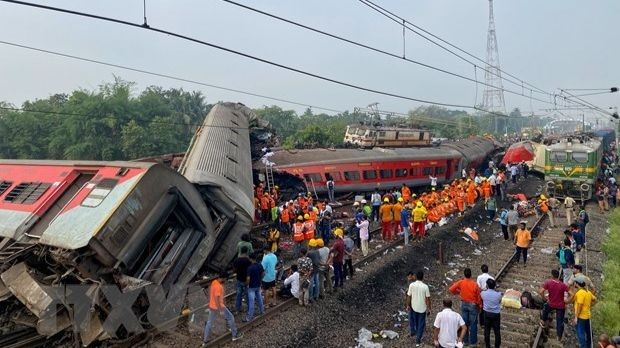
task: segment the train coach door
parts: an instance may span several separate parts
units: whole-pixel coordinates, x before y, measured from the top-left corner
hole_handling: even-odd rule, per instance
[[[454,171],[454,160],[452,159],[448,159],[446,163],[446,170],[445,174],[446,178],[445,179],[446,181],[450,181],[453,175]]]

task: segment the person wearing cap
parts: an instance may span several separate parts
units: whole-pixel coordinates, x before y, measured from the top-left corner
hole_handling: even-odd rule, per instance
[[[391,203],[387,197],[383,199],[383,203],[380,208],[380,214],[382,230],[382,240],[387,241],[391,239],[392,228],[393,218],[393,208]]]
[[[344,259],[345,247],[343,239],[343,231],[341,228],[337,228],[334,232],[335,237],[335,241],[330,251],[330,258],[328,261],[329,264],[330,260],[334,269],[334,290],[337,290],[337,288],[342,287],[344,282],[343,265]]]
[[[520,228],[516,231],[514,239],[514,243],[516,248],[516,263],[518,264],[520,260],[521,255],[523,255],[523,264],[525,268],[526,266],[528,252],[528,249],[530,246],[532,238],[531,237],[530,231],[526,229],[526,221],[522,221],[520,224]]]
[[[309,214],[305,214],[304,217],[304,238],[306,242],[314,238],[316,225],[314,220],[313,220]]]
[[[559,271],[556,269],[551,269],[551,277],[544,282],[538,293],[546,301],[543,306],[541,313],[541,319],[540,326],[543,327],[551,322],[550,314],[555,311],[556,317],[556,336],[561,340],[563,336],[564,328],[564,320],[566,311],[565,308],[565,295],[569,293],[569,289],[566,284],[559,280]]]
[[[576,263],[573,267],[573,271],[571,276],[567,283],[571,290],[571,292],[576,292],[577,290],[575,283],[578,280],[582,280],[585,284],[586,289],[596,295],[596,290],[594,285],[590,278],[583,273],[583,266]]]
[[[576,202],[572,197],[568,196],[564,199],[564,204],[566,215],[567,221],[567,225],[569,226],[573,223],[574,219]]]
[[[320,267],[321,265],[320,254],[318,250],[318,243],[317,239],[309,239],[308,246],[309,250],[306,256],[312,260],[312,272],[309,279],[310,280],[309,295],[309,302],[311,303],[318,300],[320,294],[319,275]]]
[[[370,219],[372,214],[372,207],[368,204],[367,200],[363,199],[361,202],[362,206],[362,209],[365,215]]]
[[[547,198],[544,194],[540,194],[540,198],[538,201],[538,206],[537,213],[540,209],[540,213],[544,215],[545,214],[549,217],[550,225],[551,229],[555,227],[555,223],[553,214],[549,206]]]
[[[203,333],[203,347],[209,342],[209,337],[216,314],[223,317],[226,319],[227,324],[231,331],[233,341],[240,339],[244,334],[238,333],[233,314],[227,308],[224,301],[224,290],[222,283],[226,282],[229,276],[228,272],[224,271],[219,274],[218,278],[212,281],[209,287],[209,315]]]
[[[427,211],[422,202],[418,202],[412,212],[413,220],[413,229],[412,234],[414,234],[414,239],[421,239],[425,234],[425,227],[426,221]]]
[[[397,202],[393,205],[392,210],[393,218],[394,222],[393,223],[393,232],[392,237],[395,239],[402,230],[401,221],[401,212],[403,209],[404,200],[401,196],[397,200]]]
[[[574,315],[573,324],[576,325],[576,330],[580,348],[587,348],[591,347],[591,325],[590,321],[591,317],[591,307],[596,301],[596,297],[591,292],[586,289],[586,285],[584,279],[577,279],[575,282],[578,290],[572,297],[569,302],[574,302]]]
[[[295,257],[298,257],[300,251],[303,246],[305,238],[304,237],[304,231],[305,229],[304,220],[303,216],[299,215],[297,218],[297,220],[293,226],[293,241],[295,244],[294,253]]]

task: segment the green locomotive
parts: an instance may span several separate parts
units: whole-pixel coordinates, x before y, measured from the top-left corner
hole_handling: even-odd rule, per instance
[[[592,138],[585,135],[565,137],[556,143],[546,146],[545,155],[544,177],[547,185],[547,193],[553,193],[557,198],[569,196],[585,201],[591,198],[594,192],[594,185],[599,174],[600,166],[603,154],[603,148],[601,140],[597,138]]]

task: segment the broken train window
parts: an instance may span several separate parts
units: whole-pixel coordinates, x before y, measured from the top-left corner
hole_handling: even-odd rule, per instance
[[[116,185],[119,181],[115,179],[102,179],[92,190],[88,196],[84,199],[81,205],[87,207],[95,207],[99,205],[108,195]]]

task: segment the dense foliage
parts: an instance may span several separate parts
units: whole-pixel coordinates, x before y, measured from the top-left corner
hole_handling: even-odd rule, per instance
[[[206,104],[204,96],[199,92],[187,92],[181,89],[171,89],[165,90],[159,87],[149,87],[135,97],[132,92],[133,84],[117,79],[113,83],[105,84],[95,91],[77,90],[69,94],[57,94],[45,99],[24,102],[21,109],[30,111],[7,110],[12,106],[3,103],[0,112],[0,158],[58,159],[109,160],[124,160],[159,154],[184,151],[195,130],[195,126],[201,123],[210,106]]]
[[[182,89],[165,89],[153,86],[137,94],[134,84],[117,78],[114,82],[104,84],[94,91],[80,89],[68,94],[55,94],[48,98],[25,102],[18,110],[12,110],[13,106],[0,102],[0,158],[111,160],[124,160],[182,151],[186,150],[188,144],[195,130],[211,107],[201,92],[189,92]],[[362,122],[380,122],[386,125],[404,125],[427,128],[433,132],[434,136],[454,139],[476,134],[492,133],[495,129],[492,117],[432,106],[418,108],[409,112],[407,117],[389,116],[381,120],[375,115],[345,112],[334,115],[315,113],[309,108],[302,114],[273,105],[255,110],[259,116],[271,123],[285,147],[297,147],[337,146],[342,144],[346,125]],[[522,127],[540,125],[541,119],[521,116],[520,110],[515,109],[508,118],[498,117],[498,133],[519,131]]]

